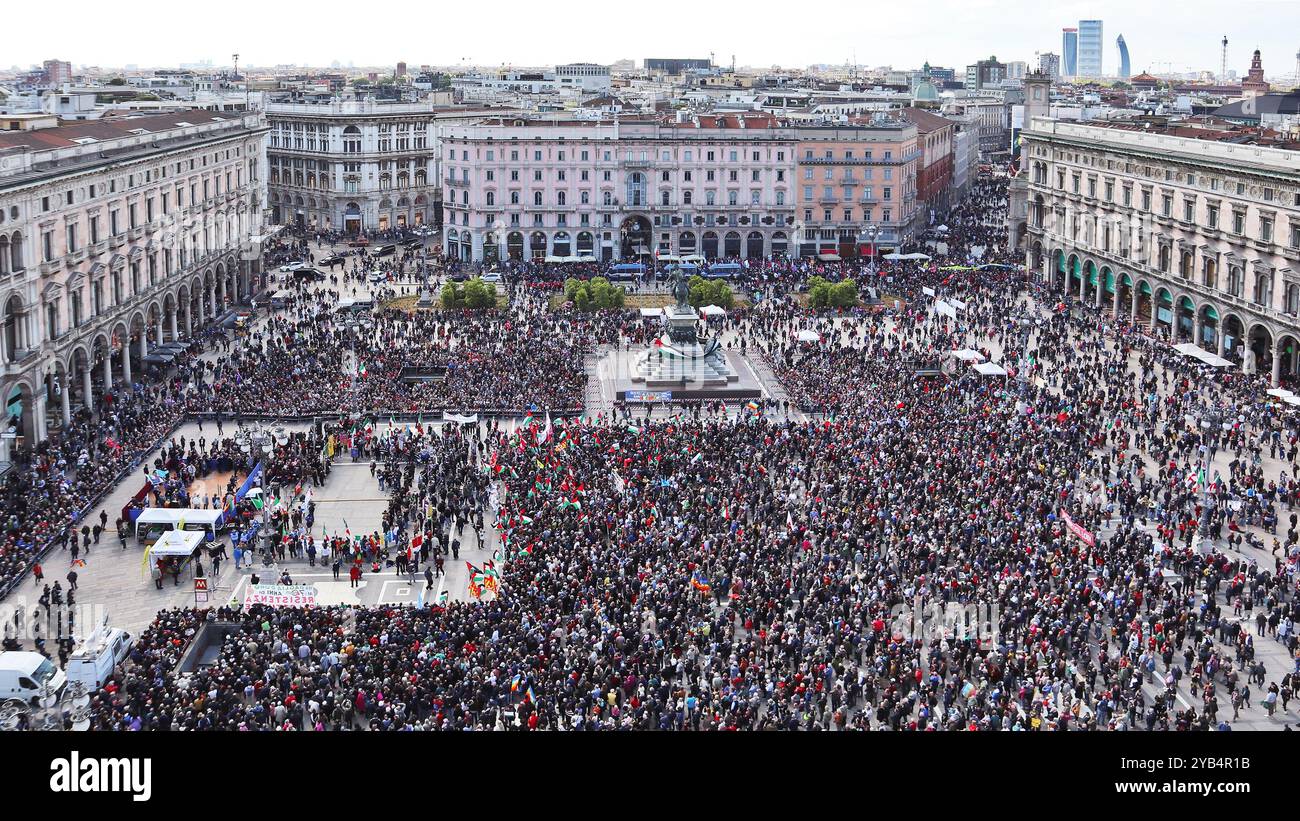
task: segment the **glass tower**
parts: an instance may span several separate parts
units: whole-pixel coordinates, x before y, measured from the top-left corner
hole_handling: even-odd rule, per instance
[[[1076,28],[1063,28],[1061,71],[1063,77],[1074,77],[1077,73],[1078,32]]]
[[[1077,62],[1078,76],[1093,79],[1103,77],[1103,25],[1101,20],[1080,20],[1078,28],[1078,58]]]

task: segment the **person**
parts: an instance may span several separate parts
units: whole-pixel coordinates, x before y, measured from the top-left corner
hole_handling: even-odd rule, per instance
[[[151,572],[151,576],[154,582],[156,589],[161,590],[163,589],[163,573],[161,565],[161,560],[152,563]]]
[[[116,521],[116,530],[122,550],[125,550],[127,546],[128,528],[125,520],[119,517]]]
[[[351,565],[349,573],[350,577],[350,587],[354,588],[357,587],[362,576],[361,566],[355,563]]]
[[[340,554],[336,554],[333,560],[332,568],[333,578],[335,581],[339,580],[342,562],[342,557]]]
[[[39,586],[43,583],[44,576],[43,575],[43,569],[40,563],[36,562],[33,566],[33,575],[35,584]]]
[[[236,543],[236,544],[233,550],[233,557],[235,566],[237,570],[242,569],[242,561],[244,553],[240,544]]]
[[[434,576],[431,568],[427,564],[424,571],[424,575],[426,582],[426,592],[432,589]]]
[[[435,576],[442,576],[444,572],[444,558],[439,553],[434,559]]]

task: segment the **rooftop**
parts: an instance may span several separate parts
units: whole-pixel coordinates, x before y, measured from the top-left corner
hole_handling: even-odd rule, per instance
[[[0,149],[26,147],[36,150],[61,148],[172,130],[215,122],[243,120],[244,112],[221,113],[199,109],[191,109],[158,115],[115,117],[84,121],[64,122],[55,127],[17,132],[0,132]]]

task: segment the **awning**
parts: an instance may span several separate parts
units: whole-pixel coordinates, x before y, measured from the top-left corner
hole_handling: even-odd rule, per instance
[[[148,556],[152,558],[165,557],[188,557],[192,555],[197,547],[203,542],[204,536],[202,531],[172,530],[164,533],[148,550]]]
[[[973,367],[977,372],[984,376],[1006,376],[1007,372],[1004,368],[996,364],[987,362],[974,364]]]
[[[905,254],[891,253],[883,256],[883,259],[892,261],[905,260],[928,261],[931,257],[922,253],[911,253]]]
[[[679,257],[675,255],[669,254],[661,254],[657,256],[657,261],[662,262],[679,262]]]
[[[1287,397],[1294,396],[1293,392],[1289,390],[1278,388],[1272,388],[1266,392],[1269,396],[1281,399],[1285,399]]]
[[[708,316],[726,316],[726,310],[720,306],[712,305],[706,305],[699,309],[701,314]]]
[[[1225,368],[1231,365],[1229,361],[1205,350],[1194,343],[1182,343],[1171,347],[1182,355],[1197,359],[1206,364],[1216,368]]]
[[[639,309],[642,318],[657,318],[662,317],[664,313],[664,309],[660,307],[643,307]]]
[[[841,261],[840,255],[836,253],[826,253],[824,252],[817,255],[819,260],[828,262]]]
[[[962,361],[977,362],[983,362],[986,358],[977,351],[970,349],[961,349],[952,351],[952,356],[957,359]]]

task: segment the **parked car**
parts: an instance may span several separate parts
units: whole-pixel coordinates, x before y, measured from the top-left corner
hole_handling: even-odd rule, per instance
[[[380,257],[384,256],[388,256],[396,253],[397,247],[395,244],[390,244],[379,247],[374,253],[374,256]]]
[[[346,259],[343,255],[337,254],[333,254],[322,259],[318,264],[322,266],[327,266],[344,263]]]
[[[369,239],[364,237],[358,238],[348,242],[349,247],[367,247],[370,243]]]
[[[481,275],[482,282],[493,284],[501,282],[502,278],[500,272],[493,271]]]
[[[292,272],[304,267],[307,267],[307,263],[303,261],[294,261],[281,266],[280,266],[279,271],[284,272]]]

